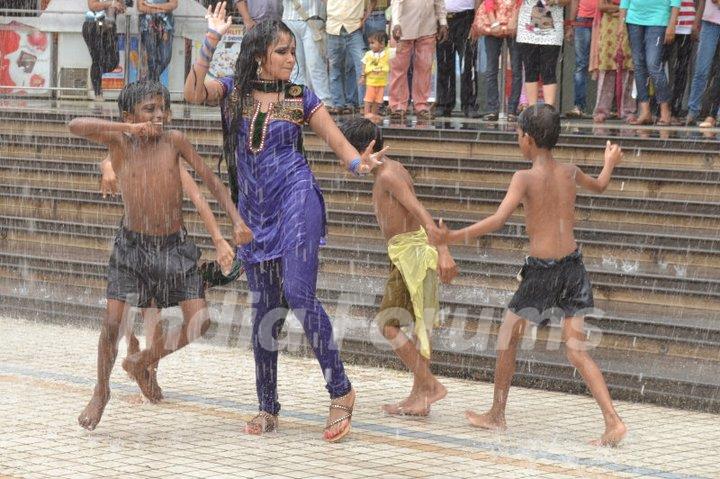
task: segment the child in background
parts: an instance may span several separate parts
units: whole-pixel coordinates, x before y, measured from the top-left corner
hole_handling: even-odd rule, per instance
[[[364,71],[359,80],[361,84],[365,84],[366,88],[364,112],[365,117],[376,123],[380,121],[381,117],[378,113],[379,107],[384,101],[384,91],[388,81],[388,77],[390,68],[389,63],[389,51],[386,46],[388,41],[388,37],[386,33],[382,31],[377,31],[370,34],[368,39],[370,48],[363,58]]]

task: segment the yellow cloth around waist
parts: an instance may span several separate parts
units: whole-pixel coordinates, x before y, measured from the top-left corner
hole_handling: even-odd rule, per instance
[[[423,227],[417,231],[399,234],[391,238],[388,243],[388,254],[391,261],[399,270],[410,294],[412,300],[415,319],[414,331],[420,346],[420,354],[429,359],[431,350],[428,329],[437,324],[439,317],[439,295],[437,277],[437,270],[438,254],[436,249],[428,243],[428,237]]]

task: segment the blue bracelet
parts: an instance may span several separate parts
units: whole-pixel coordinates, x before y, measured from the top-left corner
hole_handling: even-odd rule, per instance
[[[359,158],[354,158],[350,163],[348,167],[348,171],[349,171],[354,174],[354,175],[359,176],[359,170],[358,172],[361,163],[361,159]]]
[[[222,35],[218,32],[215,30],[209,27],[207,31],[216,35],[218,39],[218,42],[222,37]]]

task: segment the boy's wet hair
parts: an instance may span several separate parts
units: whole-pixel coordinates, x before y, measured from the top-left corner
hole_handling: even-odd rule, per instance
[[[550,150],[556,145],[560,134],[560,114],[555,108],[549,105],[541,104],[543,105],[534,105],[527,108],[521,113],[518,119],[518,126],[522,132],[530,136],[535,142],[538,148]]]
[[[118,99],[118,105],[121,116],[124,112],[133,113],[136,105],[148,97],[162,96],[166,107],[170,105],[170,95],[168,90],[161,83],[156,81],[145,80],[127,84],[120,93]]]
[[[374,31],[368,35],[368,41],[373,40],[377,41],[381,44],[383,45],[387,45],[389,39],[387,33],[383,31]]]
[[[381,128],[366,118],[353,118],[343,123],[340,127],[341,131],[350,143],[361,155],[369,145],[371,141],[376,140],[372,152],[379,152],[383,147],[383,138]]]

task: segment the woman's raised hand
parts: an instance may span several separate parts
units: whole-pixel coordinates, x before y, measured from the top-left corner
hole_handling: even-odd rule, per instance
[[[377,153],[373,153],[373,149],[375,144],[375,140],[372,140],[360,157],[361,163],[358,169],[358,174],[366,174],[370,173],[373,169],[382,164],[381,159],[389,148],[387,146]]]
[[[232,17],[227,15],[226,8],[226,2],[220,2],[216,4],[214,9],[209,5],[205,17],[208,21],[208,28],[217,31],[220,35],[224,35],[227,31],[232,23]]]

